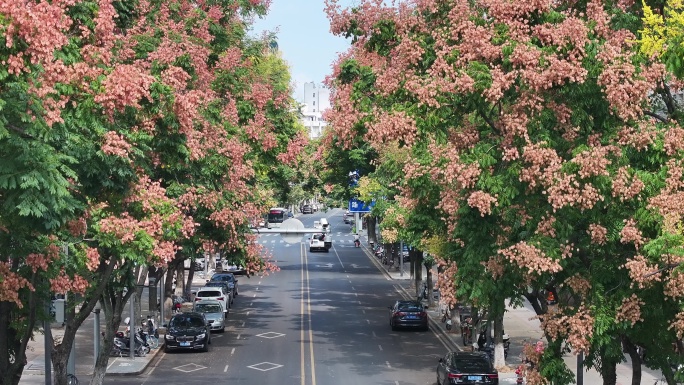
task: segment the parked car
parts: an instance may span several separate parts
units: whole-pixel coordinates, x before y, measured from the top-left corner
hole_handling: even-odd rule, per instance
[[[223,292],[227,295],[228,295],[227,306],[229,310],[231,308],[234,301],[233,290],[231,286],[230,286],[228,282],[220,281],[208,281],[205,285],[205,287],[221,287],[223,288]]]
[[[224,272],[216,273],[212,275],[210,279],[207,283],[214,282],[223,282],[227,283],[230,290],[232,290],[232,298],[238,296],[239,292],[238,281],[235,277],[233,273],[225,271]]]
[[[230,299],[229,289],[219,286],[213,287],[209,286],[205,286],[198,289],[195,295],[195,302],[206,301],[219,301],[223,305],[224,312],[226,318],[228,314],[229,303]]]
[[[456,351],[447,353],[444,357],[439,359],[436,371],[438,385],[457,384],[475,384],[498,385],[498,373],[487,355],[481,352],[467,352]]]
[[[326,235],[322,233],[317,233],[312,235],[313,236],[309,238],[309,252],[312,252],[316,250],[321,251],[329,252],[329,248],[327,246],[326,248],[325,239]]]
[[[219,301],[215,301],[205,300],[206,301],[195,302],[193,306],[193,311],[204,314],[209,324],[211,331],[215,331],[225,332],[225,320],[224,311],[223,305]]]
[[[392,330],[396,330],[401,327],[405,327],[410,328],[417,327],[423,330],[428,330],[428,315],[423,305],[417,301],[397,300],[394,305],[389,307],[390,310],[389,321]]]
[[[185,312],[173,315],[168,324],[162,325],[167,328],[165,336],[165,351],[188,349],[189,350],[202,350],[207,352],[211,343],[211,335],[208,322],[204,314],[196,312]]]
[[[345,224],[353,224],[354,218],[351,216],[345,216],[343,220]]]
[[[309,205],[304,205],[301,210],[302,214],[312,214],[313,212],[313,208]]]

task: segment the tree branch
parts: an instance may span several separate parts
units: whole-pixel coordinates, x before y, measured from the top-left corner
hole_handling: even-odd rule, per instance
[[[650,116],[661,121],[662,122],[667,122],[667,120],[666,118],[654,113],[655,112],[648,111],[644,111],[644,114],[648,116]]]

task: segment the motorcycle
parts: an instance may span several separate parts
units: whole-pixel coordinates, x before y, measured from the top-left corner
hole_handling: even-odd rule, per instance
[[[356,248],[360,247],[360,241],[359,239],[355,239],[354,242],[355,247],[358,247]]]
[[[117,332],[114,338],[111,352],[110,353],[111,356],[117,356],[121,357],[125,356],[130,355],[130,338],[126,338],[123,332]],[[140,337],[137,332],[134,336],[135,342],[135,350],[134,352],[135,356],[142,357],[146,355],[150,350],[150,349],[141,337]]]

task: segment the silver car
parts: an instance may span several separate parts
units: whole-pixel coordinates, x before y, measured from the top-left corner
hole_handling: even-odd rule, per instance
[[[225,315],[222,303],[218,301],[208,300],[203,300],[205,301],[195,302],[193,308],[193,312],[203,313],[208,321],[210,330],[213,331],[225,332]]]

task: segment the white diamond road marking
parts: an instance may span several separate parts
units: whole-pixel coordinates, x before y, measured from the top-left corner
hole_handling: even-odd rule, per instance
[[[271,363],[269,362],[263,362],[258,364],[247,366],[249,368],[265,372],[274,369],[278,368],[283,367],[283,365]]]
[[[192,363],[172,368],[176,370],[188,373],[191,372],[203,369],[206,369],[207,367],[200,365]]]
[[[256,335],[256,336],[264,338],[269,338],[269,339],[281,337],[285,335],[285,334],[273,332],[266,332],[268,333],[264,333]]]

